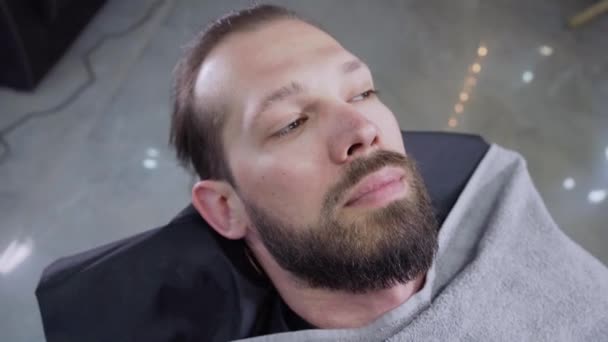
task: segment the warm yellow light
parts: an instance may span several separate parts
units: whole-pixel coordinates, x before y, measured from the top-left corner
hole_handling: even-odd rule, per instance
[[[478,48],[477,52],[479,56],[483,57],[487,55],[488,51],[487,47],[486,47],[482,45]]]
[[[453,118],[450,118],[448,122],[449,126],[450,127],[454,128],[455,127],[459,124],[458,123],[457,119]]]
[[[547,45],[542,45],[544,46],[539,47],[539,53],[544,56],[551,56],[553,53],[553,48]]]
[[[454,106],[454,111],[457,113],[462,113],[464,108],[462,104],[458,103]]]
[[[472,68],[471,68],[474,73],[479,73],[481,69],[481,65],[478,63],[476,63],[472,65]]]
[[[464,102],[468,101],[469,97],[469,94],[465,92],[461,92],[459,96],[460,100],[463,102]]]

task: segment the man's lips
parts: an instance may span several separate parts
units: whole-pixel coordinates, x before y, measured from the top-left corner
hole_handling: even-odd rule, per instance
[[[347,197],[348,199],[344,206],[371,205],[381,205],[401,195],[405,187],[403,180],[405,173],[403,169],[395,167],[386,167],[365,177],[352,189]]]

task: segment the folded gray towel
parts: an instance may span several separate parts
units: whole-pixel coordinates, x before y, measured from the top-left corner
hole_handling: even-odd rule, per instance
[[[428,272],[424,288],[409,300],[365,327],[357,329],[309,330],[263,336],[246,341],[475,341],[608,341],[608,269],[559,230],[544,205],[531,180],[524,160],[517,154],[494,145],[483,159],[443,225],[439,237],[439,250],[433,266]]]

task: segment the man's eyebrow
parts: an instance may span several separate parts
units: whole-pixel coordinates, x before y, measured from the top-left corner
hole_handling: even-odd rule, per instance
[[[352,73],[353,72],[364,67],[365,65],[363,62],[358,59],[353,59],[355,60],[348,61],[343,64],[341,68],[344,74]]]
[[[273,91],[264,97],[259,108],[256,113],[256,117],[257,116],[267,110],[270,105],[277,102],[283,101],[292,96],[302,93],[305,89],[303,85],[293,80],[290,84],[283,86],[277,90]],[[352,73],[367,66],[360,60],[358,59],[353,59],[342,64],[340,68],[343,73],[346,74]]]
[[[304,87],[300,83],[293,81],[291,83],[280,88],[270,93],[264,97],[262,101],[259,109],[257,112],[257,114],[263,113],[271,104],[282,101],[290,97],[300,93],[304,91]]]

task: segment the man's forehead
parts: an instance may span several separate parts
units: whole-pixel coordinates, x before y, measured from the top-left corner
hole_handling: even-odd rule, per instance
[[[245,58],[249,61],[253,60],[258,62],[272,60],[286,55],[304,52],[316,49],[323,46],[339,46],[339,43],[331,36],[318,28],[300,20],[292,19],[280,19],[262,25],[255,29],[248,31],[236,33],[226,38],[218,47],[217,51],[228,50],[228,54],[237,57]]]
[[[223,104],[231,112],[243,112],[247,97],[264,94],[281,83],[287,81],[300,66],[310,66],[320,62],[325,63],[336,63],[350,59],[350,55],[335,39],[319,29],[302,21],[291,19],[282,19],[264,25],[252,31],[235,33],[229,36],[214,48],[201,67],[196,83],[195,92],[197,98]]]
[[[335,39],[319,29],[302,21],[291,19],[280,19],[250,31],[234,33],[228,36],[212,50],[205,60],[200,70],[195,88],[198,93],[204,93],[220,84],[233,83],[242,83],[249,80],[256,82],[259,77],[272,74],[294,64],[299,63],[308,56],[329,54],[333,52],[345,51]]]

